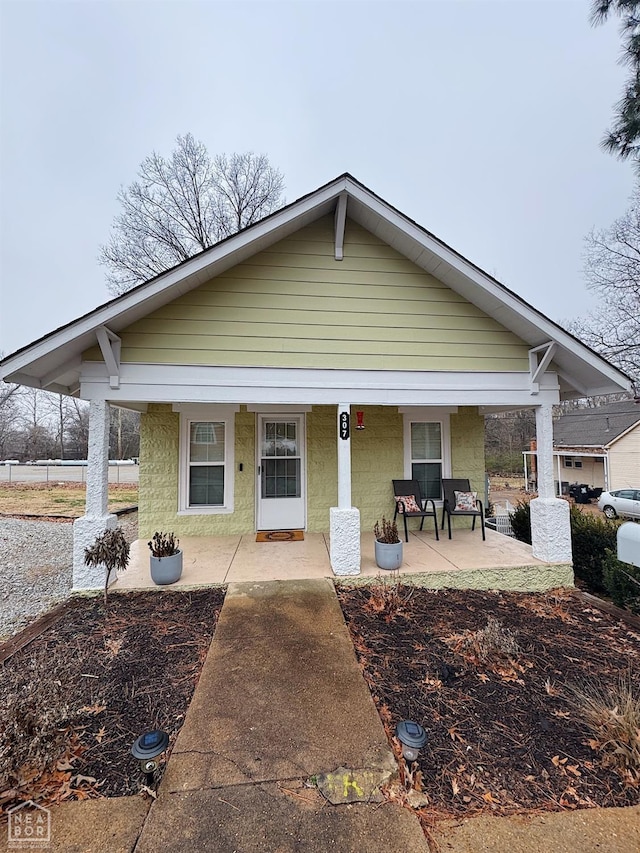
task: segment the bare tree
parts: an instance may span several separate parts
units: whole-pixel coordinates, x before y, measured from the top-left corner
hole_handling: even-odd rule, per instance
[[[270,166],[267,156],[250,153],[210,156],[204,144],[189,134],[177,137],[176,146],[168,160],[155,151],[140,164],[137,180],[117,194],[123,210],[114,220],[109,242],[100,248],[99,262],[107,268],[107,287],[115,294],[119,294],[167,270],[272,212],[283,204],[284,179],[282,173]]]
[[[82,459],[87,459],[88,453],[89,411],[89,407],[86,402],[75,398],[69,398],[68,422],[66,428],[68,447],[71,454],[71,458]]]
[[[595,292],[599,298],[598,306],[588,315],[571,323],[569,328],[589,345],[633,377],[640,380],[640,187],[635,188],[628,211],[607,229],[593,232],[586,238],[585,274],[588,288]]]
[[[55,431],[57,408],[57,400],[56,395],[34,388],[24,388],[20,397],[22,428],[22,434],[24,443],[21,455],[27,460],[34,461],[39,458],[49,458],[54,456],[59,446],[56,440]]]
[[[534,413],[531,409],[506,412],[485,416],[485,449],[487,470],[493,473],[513,473],[522,471],[523,463],[522,451],[529,449],[531,439],[536,438]]]
[[[139,456],[140,429],[140,416],[138,412],[112,406],[110,414],[110,454],[113,459],[125,459]]]
[[[7,454],[7,451],[12,441],[15,437],[16,426],[19,419],[19,409],[17,405],[19,395],[21,390],[19,385],[1,383],[0,386],[0,459],[4,459]]]

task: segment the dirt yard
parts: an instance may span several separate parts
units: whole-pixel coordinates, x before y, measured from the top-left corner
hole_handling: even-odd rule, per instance
[[[23,800],[32,799],[45,805],[71,799],[136,794],[144,781],[129,750],[137,735],[159,727],[169,733],[172,746],[180,729],[207,653],[224,597],[221,588],[187,592],[111,593],[106,615],[102,597],[72,599],[60,619],[4,663],[0,694],[0,807],[4,810]]]
[[[392,579],[372,587],[338,585],[338,594],[362,669],[396,754],[395,724],[405,717],[425,725],[429,738],[412,776],[413,790],[427,798],[419,813],[426,831],[438,820],[488,814],[537,813],[640,804],[640,633],[583,603],[569,591],[534,594],[447,590],[436,592],[395,583]],[[100,598],[74,599],[59,621],[4,663],[0,701],[0,805],[5,808],[26,798],[49,804],[70,799],[131,794],[141,790],[142,779],[128,749],[137,735],[154,727],[166,729],[173,743],[181,726],[211,640],[223,597],[221,589],[187,593],[111,593],[107,615]],[[590,695],[591,713],[580,697],[581,690]]]
[[[419,786],[429,799],[421,813],[426,825],[435,819],[469,816],[481,812],[504,814],[640,804],[640,637],[630,627],[582,604],[571,592],[532,594],[448,590],[437,592],[389,583],[375,588],[339,586],[338,593],[363,671],[389,736],[403,717],[423,724],[430,737],[420,760]],[[633,709],[613,698],[600,717],[609,722],[624,718],[615,732],[605,726],[591,730],[575,693],[614,689],[621,679],[631,681],[635,697]]]
[[[0,485],[0,514],[17,517],[26,516],[40,516],[44,517],[61,516],[76,518],[84,514],[85,508],[85,487],[83,483],[26,483],[9,484],[5,483]],[[109,512],[138,504],[138,484],[109,484]]]

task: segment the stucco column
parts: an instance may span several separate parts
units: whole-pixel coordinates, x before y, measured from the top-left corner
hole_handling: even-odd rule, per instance
[[[90,401],[89,420],[88,462],[86,481],[86,504],[85,515],[75,521],[73,528],[73,589],[96,589],[104,587],[105,567],[89,568],[84,565],[84,549],[93,544],[96,537],[117,524],[116,516],[108,513],[109,413],[109,404],[103,401]],[[113,575],[111,582],[116,581]]]
[[[360,514],[358,509],[351,506],[351,438],[350,405],[342,402],[337,408],[338,507],[330,507],[330,557],[333,573],[340,576],[355,575],[360,574]]]
[[[555,497],[553,462],[553,425],[551,404],[543,404],[535,409],[537,448],[537,475],[538,497],[531,501],[531,527],[533,555],[544,562],[570,563],[572,559],[569,504],[566,501]]]

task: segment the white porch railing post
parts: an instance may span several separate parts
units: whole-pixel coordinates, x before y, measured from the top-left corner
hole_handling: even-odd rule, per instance
[[[533,555],[542,561],[554,563],[570,563],[572,559],[570,521],[569,505],[567,501],[555,497],[553,455],[553,421],[551,404],[544,404],[535,408],[537,449],[537,477],[538,497],[531,501],[531,530]]]
[[[104,586],[104,567],[89,568],[84,565],[84,549],[94,543],[95,538],[106,530],[115,527],[117,523],[117,517],[108,513],[108,472],[109,450],[109,405],[106,401],[91,400],[89,411],[89,435],[88,458],[86,481],[86,506],[85,515],[74,522],[73,535],[73,589],[96,589]]]
[[[356,575],[360,573],[360,514],[358,509],[351,506],[352,499],[351,490],[351,439],[350,404],[340,403],[337,407],[337,449],[338,507],[330,507],[330,559],[333,572],[337,575]]]

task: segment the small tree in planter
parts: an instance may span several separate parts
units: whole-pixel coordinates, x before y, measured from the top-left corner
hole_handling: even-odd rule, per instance
[[[151,551],[150,566],[151,576],[154,583],[161,585],[173,583],[180,579],[182,571],[182,552],[179,548],[179,541],[172,532],[166,533],[159,531],[154,534],[148,545]]]
[[[375,555],[376,563],[379,568],[387,570],[396,570],[402,565],[403,546],[398,534],[397,525],[395,521],[388,520],[383,516],[381,524],[377,520],[374,526],[375,546]]]
[[[97,537],[93,545],[85,549],[84,564],[89,567],[97,567],[103,564],[106,570],[105,577],[104,600],[107,606],[108,585],[112,571],[122,571],[127,568],[129,557],[130,547],[121,528],[117,527],[113,529],[107,529],[104,533]]]

